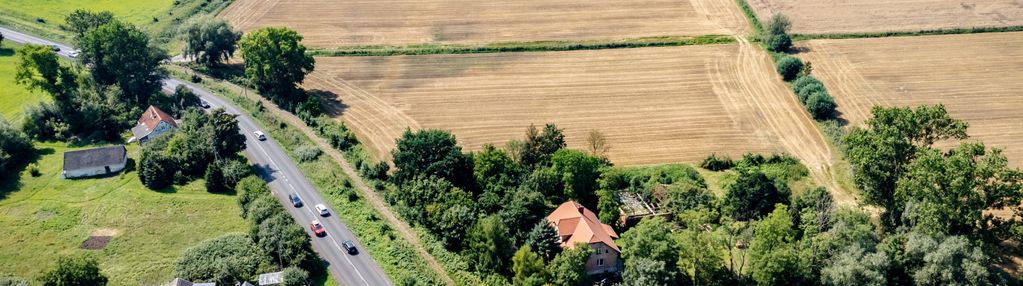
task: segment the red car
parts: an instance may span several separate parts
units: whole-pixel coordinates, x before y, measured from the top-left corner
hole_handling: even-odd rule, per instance
[[[313,220],[310,226],[310,227],[316,236],[321,237],[326,235],[326,233],[325,229],[318,220]]]

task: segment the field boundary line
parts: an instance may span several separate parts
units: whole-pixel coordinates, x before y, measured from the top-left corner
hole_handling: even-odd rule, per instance
[[[702,35],[698,36],[669,36],[636,38],[613,40],[567,41],[510,42],[474,45],[458,44],[427,44],[403,45],[374,45],[331,48],[312,48],[306,53],[313,56],[326,57],[367,56],[396,56],[419,55],[501,53],[514,52],[541,52],[616,49],[654,47],[726,44],[734,43],[735,39],[727,35]]]
[[[811,34],[791,34],[793,41],[800,41],[822,39],[846,39],[869,38],[901,37],[920,36],[945,35],[992,33],[1023,31],[1023,25],[1018,26],[996,27],[947,28],[943,29],[934,29],[911,31],[868,32],[860,33],[833,33]]]

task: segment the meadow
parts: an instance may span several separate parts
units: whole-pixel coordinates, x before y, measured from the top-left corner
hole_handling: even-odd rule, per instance
[[[62,152],[96,146],[72,147],[65,143],[35,143],[40,156],[36,162],[42,175],[34,177],[27,171],[14,174],[0,182],[0,229],[4,229],[4,235],[0,236],[0,269],[14,275],[31,279],[55,266],[56,257],[89,252],[99,258],[101,271],[110,278],[110,285],[150,285],[167,282],[174,277],[174,264],[184,250],[204,240],[232,232],[246,232],[247,228],[233,195],[206,193],[202,180],[160,191],[150,190],[141,185],[136,172],[130,171],[104,178],[66,180],[61,177]],[[85,250],[80,247],[92,235],[104,235],[113,237],[104,248],[97,250]],[[137,158],[137,145],[129,145],[129,157]]]
[[[14,51],[18,46],[5,41],[0,49],[0,75],[7,75],[0,78],[0,114],[2,117],[16,126],[20,126],[22,119],[22,113],[25,106],[44,100],[47,100],[49,96],[42,92],[36,91],[31,91],[22,85],[17,84],[14,78],[15,71],[18,60]]]

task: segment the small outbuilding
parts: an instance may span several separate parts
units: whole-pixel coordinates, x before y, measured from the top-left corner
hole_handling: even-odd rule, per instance
[[[116,173],[124,169],[127,161],[127,155],[125,145],[118,145],[114,146],[64,152],[62,175],[65,179],[105,175]]]
[[[141,144],[159,135],[175,129],[178,127],[175,119],[170,115],[156,107],[151,105],[146,110],[139,119],[135,127],[131,128],[131,130],[136,140]]]
[[[261,286],[283,284],[283,272],[274,272],[272,273],[259,274],[258,279],[258,284]]]

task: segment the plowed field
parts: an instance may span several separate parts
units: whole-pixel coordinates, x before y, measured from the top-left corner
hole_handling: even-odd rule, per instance
[[[246,31],[265,26],[288,26],[305,36],[304,44],[317,47],[332,47],[352,45],[389,44],[396,45],[425,43],[457,43],[464,44],[530,41],[616,39],[671,35],[676,36],[715,34],[726,34],[747,25],[733,0],[519,0],[497,1],[461,0],[237,0],[220,14],[234,25]]]
[[[836,99],[843,117],[856,125],[868,118],[873,105],[895,106],[912,106],[944,103],[952,115],[970,122],[969,134],[993,147],[1004,148],[1012,166],[1023,166],[1023,48],[1023,32],[958,35],[838,40],[817,40],[800,43],[810,51],[800,56],[813,62],[814,72],[825,84]]]
[[[502,145],[508,140],[522,138],[527,125],[552,122],[564,129],[569,147],[582,148],[588,131],[595,129],[605,133],[611,146],[609,158],[618,165],[637,165],[676,162],[695,162],[713,153],[737,156],[746,152],[785,152],[797,156],[810,167],[820,184],[831,185],[827,169],[831,162],[831,152],[821,135],[773,70],[770,59],[760,50],[741,39],[739,44],[657,48],[560,52],[386,57],[355,57],[317,58],[317,70],[307,80],[305,88],[315,91],[329,91],[340,101],[331,104],[332,110],[346,121],[373,152],[384,158],[395,145],[394,140],[407,128],[438,128],[452,131],[463,146],[476,150],[486,143]]]
[[[791,32],[819,34],[828,33],[848,33],[927,30],[936,29],[981,27],[999,27],[1023,25],[1023,1],[1017,0],[954,0],[925,0],[903,1],[867,0],[747,0],[762,21],[766,21],[772,14],[780,12],[788,16],[792,21]]]

